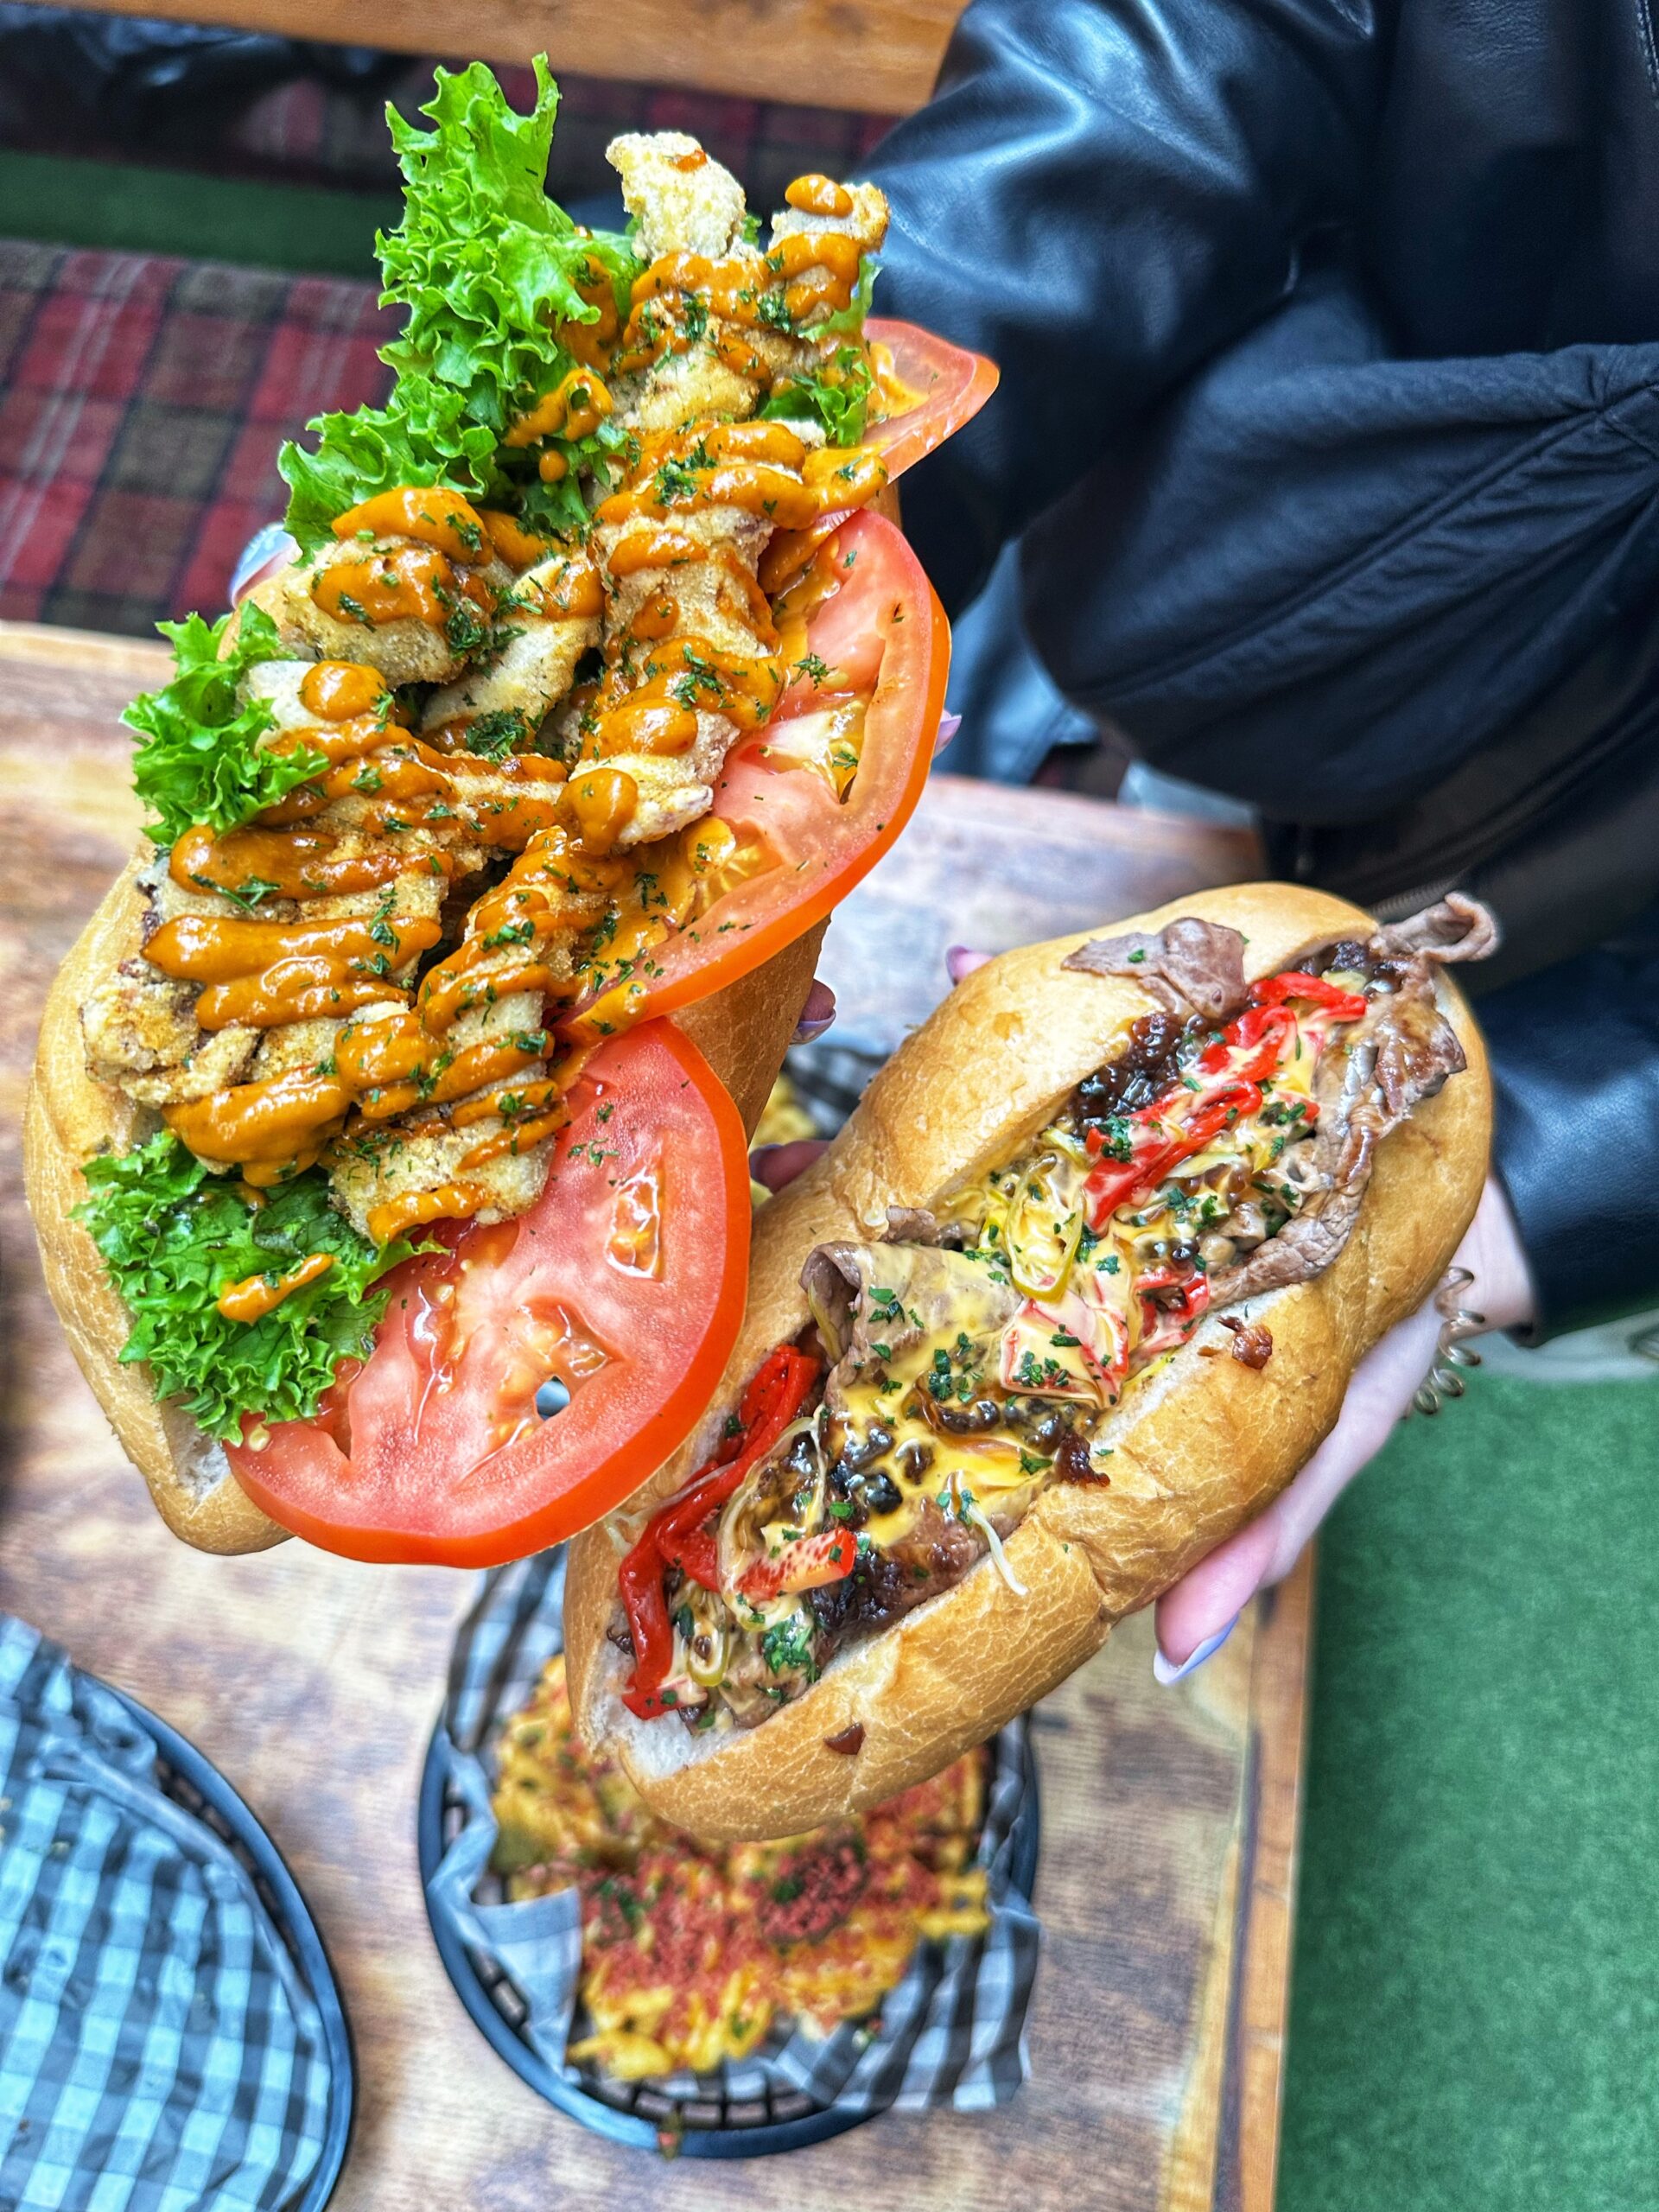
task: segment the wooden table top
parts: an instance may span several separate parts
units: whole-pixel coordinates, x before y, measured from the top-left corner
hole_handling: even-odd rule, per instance
[[[357,2037],[358,2126],[337,2212],[544,2212],[549,2202],[597,2202],[622,2212],[775,2207],[784,2190],[802,2212],[856,2202],[869,2211],[1192,2212],[1217,2205],[1271,2212],[1290,1938],[1311,1588],[1305,1567],[1192,1683],[1166,1693],[1152,1684],[1150,1623],[1137,1620],[1035,1714],[1044,1827],[1037,1902],[1046,1935],[1030,2022],[1032,2079],[1000,2113],[893,2115],[778,2163],[672,2164],[608,2145],[546,2107],[499,2061],[462,2012],[430,1942],[415,1859],[415,1792],[454,1631],[475,1578],[436,1569],[365,1567],[290,1545],[248,1559],[200,1556],[168,1537],[80,1380],[44,1294],[21,1190],[18,1125],[40,1006],[54,968],[128,852],[137,819],[118,709],[161,670],[158,649],[126,641],[0,625],[0,791],[11,834],[0,923],[0,1290],[8,1331],[0,1518],[0,1600],[182,1729],[251,1802],[304,1888],[333,1954]],[[873,900],[914,899],[950,837],[988,879],[1048,837],[1102,860],[1101,916],[1122,880],[1105,866],[1131,825],[1077,817],[1081,801],[1015,795],[1035,845],[1020,846],[1007,798],[945,785],[872,882]]]

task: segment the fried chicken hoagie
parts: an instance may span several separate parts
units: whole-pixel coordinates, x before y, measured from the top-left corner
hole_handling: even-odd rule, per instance
[[[627,1491],[701,1412],[737,1330],[749,1217],[744,1147],[804,997],[823,918],[895,837],[918,798],[943,706],[949,632],[895,524],[869,511],[903,467],[974,411],[993,381],[987,365],[898,325],[865,331],[886,204],[872,188],[798,180],[763,247],[734,180],[678,135],[617,141],[635,237],[582,230],[544,195],[556,92],[540,63],[534,111],[517,115],[482,67],[439,74],[428,128],[391,118],[406,189],[403,222],[380,242],[386,296],[405,310],[386,404],[319,418],[281,457],[294,556],[224,620],[171,625],[173,676],[130,709],[146,842],[67,963],[48,1012],[29,1115],[30,1188],[53,1287],[86,1369],[175,1529],[211,1548],[245,1549],[289,1531],[364,1558],[505,1559],[568,1535]]]
[[[858,1809],[941,1767],[1046,1692],[1286,1484],[1329,1429],[1363,1354],[1432,1290],[1475,1211],[1487,1164],[1491,1100],[1478,1034],[1446,969],[1491,948],[1491,918],[1459,897],[1389,928],[1323,893],[1260,885],[1206,893],[1111,931],[1009,953],[969,977],[880,1072],[830,1153],[760,1215],[745,1328],[706,1421],[643,1493],[575,1547],[565,1615],[579,1725],[664,1817],[707,1835],[776,1834]]]

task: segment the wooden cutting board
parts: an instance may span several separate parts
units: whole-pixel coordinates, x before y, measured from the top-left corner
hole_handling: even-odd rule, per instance
[[[1197,2212],[1212,2206],[1271,2212],[1289,1956],[1312,1578],[1306,1564],[1188,1686],[1154,1688],[1149,1622],[1136,1621],[1035,1714],[1044,1821],[1037,1902],[1047,1936],[1029,2027],[1033,2076],[1007,2110],[986,2115],[896,2114],[787,2159],[710,2167],[616,2149],[549,2109],[498,2061],[460,2009],[429,1939],[414,1853],[415,1790],[454,1630],[474,1578],[434,1569],[369,1569],[289,1545],[251,1559],[213,1560],[168,1537],[75,1370],[43,1292],[20,1185],[18,1127],[40,1006],[55,967],[127,854],[138,821],[118,710],[163,670],[159,650],[119,639],[0,625],[0,797],[10,833],[0,911],[0,1289],[8,1324],[0,1520],[0,1600],[182,1729],[250,1799],[301,1880],[332,1950],[357,2035],[359,2118],[339,2212],[545,2212],[549,2204],[592,2202],[625,2212],[857,2206],[878,2212]],[[933,893],[941,855],[1017,893],[1045,852],[1069,854],[1069,887],[1103,918],[1141,904],[1151,847],[1175,895],[1193,868],[1118,814],[1077,800],[944,784],[866,894],[871,918]],[[1065,925],[1044,908],[1027,933]]]

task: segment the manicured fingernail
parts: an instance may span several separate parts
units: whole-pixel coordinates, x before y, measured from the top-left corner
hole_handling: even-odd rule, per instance
[[[230,581],[228,597],[232,607],[272,567],[292,559],[299,548],[279,523],[264,526],[249,541],[238,558]]]
[[[960,983],[966,976],[988,963],[991,956],[961,944],[953,944],[946,949],[945,963],[949,978],[953,985]]]
[[[820,1139],[797,1140],[758,1147],[750,1154],[749,1165],[751,1178],[775,1193],[798,1175],[827,1147]]]
[[[835,1023],[836,1003],[833,991],[821,981],[814,980],[791,1040],[796,1045],[809,1043],[821,1036]]]
[[[1238,1622],[1236,1615],[1218,1631],[1200,1643],[1179,1667],[1167,1659],[1160,1647],[1154,1651],[1154,1671],[1155,1681],[1161,1686],[1171,1686],[1191,1675],[1224,1644]]]
[[[946,714],[941,716],[933,749],[935,757],[950,743],[961,727],[962,717],[958,715]]]

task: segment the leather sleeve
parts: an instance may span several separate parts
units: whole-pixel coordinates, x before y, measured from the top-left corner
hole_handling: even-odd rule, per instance
[[[1536,1340],[1659,1301],[1659,912],[1652,912],[1628,936],[1481,998],[1478,1009],[1490,1046],[1497,1098],[1496,1156],[1533,1270],[1540,1306]]]
[[[876,310],[914,321],[992,356],[1003,372],[1001,391],[977,423],[906,482],[906,524],[949,607],[959,605],[983,580],[999,548],[1129,429],[1137,413],[1264,313],[1293,283],[1300,243],[1313,229],[1351,219],[1376,95],[1376,10],[1349,0],[972,0],[953,35],[933,101],[884,140],[870,166],[893,205]]]

